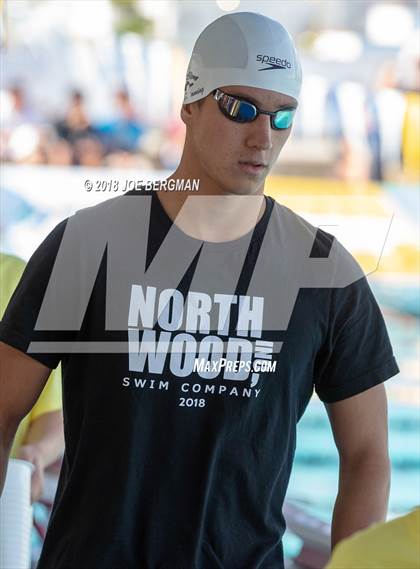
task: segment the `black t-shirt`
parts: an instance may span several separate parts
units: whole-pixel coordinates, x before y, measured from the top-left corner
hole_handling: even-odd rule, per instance
[[[345,286],[338,284],[342,271],[355,271],[355,261],[329,234],[316,229],[288,209],[266,197],[266,210],[252,232],[230,243],[204,243],[185,235],[168,217],[155,194],[136,192],[79,212],[56,227],[32,256],[1,323],[0,339],[52,368],[62,361],[64,425],[66,448],[56,497],[38,569],[98,568],[199,569],[283,568],[282,536],[285,529],[282,508],[296,446],[296,427],[314,391],[326,403],[348,398],[386,380],[398,371],[381,314],[364,276]],[[306,284],[293,296],[296,275]],[[126,237],[139,229],[140,234],[128,243]],[[323,282],[323,273],[330,273],[330,287]],[[290,301],[292,310],[275,310]],[[152,263],[162,253],[157,269]]]

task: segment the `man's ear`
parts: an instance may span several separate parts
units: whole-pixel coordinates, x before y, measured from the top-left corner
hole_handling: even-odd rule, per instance
[[[180,115],[181,119],[184,123],[186,126],[191,121],[192,113],[192,103],[186,103],[188,104],[183,104],[181,108]]]
[[[197,112],[198,109],[200,109],[204,101],[204,99],[199,99],[199,100],[192,103],[183,104],[181,108],[180,115],[182,121],[187,125],[191,120],[194,112]]]

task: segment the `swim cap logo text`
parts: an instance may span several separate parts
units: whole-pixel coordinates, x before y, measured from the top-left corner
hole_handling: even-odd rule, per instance
[[[291,63],[287,59],[283,59],[277,58],[273,56],[258,54],[255,60],[264,64],[268,64],[268,67],[261,68],[259,71],[263,70],[278,69],[282,69],[291,68]]]

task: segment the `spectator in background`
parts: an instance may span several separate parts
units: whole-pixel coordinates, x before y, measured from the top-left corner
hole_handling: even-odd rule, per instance
[[[21,163],[37,164],[44,162],[44,157],[40,143],[41,132],[43,127],[39,116],[28,102],[26,93],[22,86],[18,85],[14,85],[9,90],[2,92],[0,111],[1,111],[1,129],[0,138],[1,142],[0,157],[2,161],[9,161]]]
[[[124,89],[120,89],[115,93],[116,115],[115,119],[98,127],[99,134],[106,148],[109,153],[118,152],[137,152],[140,138],[145,133],[145,127],[141,122],[130,100],[128,92]]]
[[[401,158],[402,136],[404,118],[406,107],[404,96],[396,85],[396,64],[395,60],[387,59],[378,68],[373,78],[373,97],[376,114],[379,137],[380,142],[376,158],[380,162],[382,175],[382,179],[387,180],[397,178],[401,170]]]
[[[74,149],[74,164],[87,167],[98,167],[102,166],[104,155],[104,148],[101,142],[96,137],[90,136],[80,138],[74,142],[73,151]]]
[[[384,179],[400,179],[401,172],[405,181],[417,181],[420,175],[420,96],[419,92],[420,74],[420,62],[417,45],[413,48],[411,44],[413,39],[409,38],[407,42],[401,49],[396,59],[385,61],[379,68],[374,78],[374,106],[376,113],[380,144],[378,151],[378,158],[381,164]]]
[[[13,85],[8,91],[10,102],[9,108],[6,112],[2,111],[2,128],[7,130],[15,128],[23,124],[34,124],[40,122],[40,117],[35,112],[31,105],[28,102],[26,93],[23,87],[19,85]]]
[[[346,180],[379,180],[398,178],[402,170],[404,179],[408,181],[417,181],[420,175],[420,96],[419,92],[420,78],[420,60],[418,52],[419,32],[417,28],[407,39],[395,59],[386,59],[374,74],[371,89],[356,81],[341,81],[332,85],[327,98],[332,127],[331,134],[338,141],[341,151],[336,170],[337,177]]]
[[[56,124],[56,128],[59,136],[72,143],[83,137],[94,135],[93,129],[84,105],[84,98],[81,92],[77,90],[73,90],[71,94],[70,105],[65,115],[65,118]]]
[[[71,166],[74,161],[74,151],[70,143],[62,138],[54,138],[48,140],[45,146],[46,160],[47,164],[57,166]]]
[[[97,135],[96,129],[92,125],[85,107],[84,97],[80,91],[74,90],[71,95],[70,106],[66,114],[64,119],[56,124],[56,128],[59,140],[54,143],[50,153],[48,163],[61,164],[67,164],[70,158],[73,165],[80,165],[90,167],[97,167],[102,166],[105,152],[103,145]],[[57,158],[53,153],[58,153]]]
[[[128,92],[120,88],[115,95],[115,99],[117,110],[119,117],[115,124],[115,132],[117,141],[122,149],[129,150],[136,150],[139,139],[145,130],[129,98]]]
[[[331,560],[325,569],[418,569],[420,565],[420,507],[416,507],[413,511],[406,515],[384,523],[375,524],[363,531],[358,532],[349,538],[340,542],[334,550]]]
[[[372,119],[369,95],[363,85],[355,81],[339,81],[331,85],[327,95],[327,104],[329,120],[328,133],[337,143],[340,150],[335,170],[336,176],[340,179],[350,181],[364,181],[380,175],[377,171],[374,175],[374,161],[372,153],[371,143],[377,144],[377,140]]]
[[[40,396],[32,410],[22,420],[16,433],[11,452],[11,458],[17,458],[29,461],[34,465],[31,481],[31,502],[39,500],[43,494],[44,478],[45,470],[54,463],[62,456],[64,449],[64,439],[61,394],[61,373],[58,367],[51,374]],[[17,257],[0,253],[0,320],[25,268],[25,263]]]
[[[419,40],[420,31],[417,27],[408,37],[405,43],[401,48],[397,58],[396,73],[396,82],[398,87],[404,95],[406,106],[402,136],[402,147],[401,151],[402,157],[403,173],[404,177],[407,181],[417,183],[420,176],[420,67]]]

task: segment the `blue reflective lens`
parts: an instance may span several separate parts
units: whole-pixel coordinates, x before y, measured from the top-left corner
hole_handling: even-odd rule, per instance
[[[237,115],[237,118],[242,121],[247,122],[252,121],[256,116],[256,108],[252,105],[246,102],[241,101],[239,107]]]
[[[226,113],[227,111],[228,116],[239,122],[248,122],[253,120],[256,116],[256,110],[253,105],[248,103],[229,96],[225,95],[219,103],[221,103],[221,107]]]
[[[294,115],[295,113],[295,109],[286,109],[278,111],[272,119],[272,124],[273,128],[278,129],[285,129],[290,128],[293,122]]]

